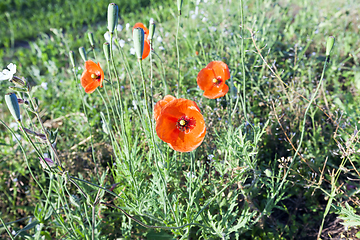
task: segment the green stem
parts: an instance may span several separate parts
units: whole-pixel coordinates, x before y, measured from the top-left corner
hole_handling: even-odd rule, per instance
[[[177,88],[177,93],[176,97],[179,98],[180,87],[181,83],[180,74],[180,56],[179,52],[178,37],[180,25],[180,13],[178,16],[177,28],[176,37],[176,45],[177,55],[178,71]]]
[[[2,218],[1,217],[0,215],[0,220],[1,222],[8,234],[11,239],[14,240],[14,239],[6,224],[4,222]]]

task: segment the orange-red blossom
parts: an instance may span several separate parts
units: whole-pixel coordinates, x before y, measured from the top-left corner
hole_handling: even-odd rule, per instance
[[[195,102],[190,100],[181,98],[177,99],[171,95],[167,95],[154,106],[154,117],[156,121],[156,132],[160,139],[167,143],[173,149],[180,152],[189,152],[195,150],[202,143],[206,133],[205,122],[199,108]]]
[[[104,79],[104,73],[100,66],[100,63],[96,64],[91,60],[89,60],[85,62],[85,69],[81,77],[81,84],[84,89],[86,93],[90,93],[94,92],[96,88],[100,86],[101,87],[103,86],[102,83]]]
[[[217,98],[222,97],[229,91],[229,87],[224,82],[230,78],[230,74],[228,66],[224,62],[220,61],[212,61],[204,68],[198,73],[197,79],[197,83],[200,88],[205,91],[203,95],[207,98],[213,99]]]

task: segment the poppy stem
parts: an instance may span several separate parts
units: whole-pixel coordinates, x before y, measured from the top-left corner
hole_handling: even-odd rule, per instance
[[[242,103],[244,116],[246,120],[253,129],[253,125],[250,122],[247,115],[246,106],[246,81],[245,70],[244,57],[245,53],[244,48],[244,17],[243,4],[243,0],[240,0],[240,8],[241,26],[241,62],[242,68],[243,86],[243,101]]]
[[[176,43],[177,57],[178,67],[178,71],[177,88],[177,93],[176,98],[179,98],[180,87],[181,83],[180,74],[180,57],[179,50],[178,37],[180,25],[180,13],[178,16],[177,30],[176,35]]]

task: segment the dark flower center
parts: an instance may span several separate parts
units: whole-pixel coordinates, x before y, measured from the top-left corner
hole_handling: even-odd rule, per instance
[[[219,76],[218,78],[213,78],[212,83],[213,81],[214,85],[219,86],[221,84],[222,80]]]
[[[91,78],[94,79],[99,80],[101,78],[100,74],[93,74],[95,73],[91,74]]]
[[[190,118],[186,116],[183,116],[179,118],[176,123],[176,126],[180,131],[185,132],[185,131],[187,132],[193,129],[196,125],[196,120],[192,117]]]

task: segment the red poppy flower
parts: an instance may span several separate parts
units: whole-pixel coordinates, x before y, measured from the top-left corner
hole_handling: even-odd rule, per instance
[[[93,61],[89,60],[85,62],[85,69],[81,77],[81,84],[83,88],[84,88],[86,93],[91,93],[95,91],[95,90],[98,86],[103,87],[102,83],[104,79],[104,73],[100,66],[100,64],[95,64]]]
[[[149,55],[150,51],[150,41],[147,39],[149,34],[149,30],[141,23],[139,22],[134,25],[133,29],[138,28],[142,28],[144,31],[144,47],[143,52],[142,59],[144,59]]]
[[[160,139],[167,143],[173,149],[180,152],[189,152],[194,150],[202,143],[206,133],[205,122],[199,108],[195,102],[190,100],[181,98],[177,99],[169,95],[167,95],[155,105],[154,111],[154,115],[156,122],[156,132]]]
[[[229,88],[224,82],[230,78],[230,74],[228,66],[224,62],[220,61],[212,61],[204,68],[198,73],[197,79],[197,83],[200,89],[204,90],[204,96],[211,99],[222,97],[228,92]]]

